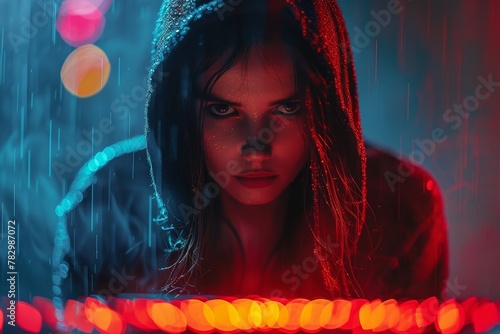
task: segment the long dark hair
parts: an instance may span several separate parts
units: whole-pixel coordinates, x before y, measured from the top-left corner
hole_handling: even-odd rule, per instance
[[[217,79],[239,61],[246,60],[252,47],[261,47],[276,38],[289,47],[294,64],[297,89],[307,110],[307,126],[312,145],[309,161],[291,186],[296,188],[290,207],[298,210],[286,214],[304,217],[295,221],[295,226],[286,226],[290,230],[307,229],[314,243],[314,251],[320,266],[326,289],[334,297],[359,293],[355,288],[350,262],[364,218],[363,162],[359,152],[360,139],[352,129],[352,119],[347,114],[358,110],[351,54],[344,23],[337,5],[333,4],[328,15],[334,20],[339,20],[337,30],[332,33],[347,60],[345,72],[351,76],[351,87],[343,87],[347,92],[339,93],[335,78],[337,69],[306,39],[297,9],[292,4],[283,10],[272,12],[247,3],[262,3],[259,1],[249,1],[235,8],[222,19],[218,14],[208,15],[192,25],[189,32],[156,71],[158,82],[149,107],[155,112],[149,112],[148,123],[161,152],[161,189],[165,199],[170,224],[176,227],[165,234],[166,243],[181,236],[182,245],[170,251],[167,260],[165,292],[195,293],[200,276],[203,272],[202,258],[209,258],[209,247],[217,238],[218,205],[216,199],[197,207],[193,201],[211,179],[207,171],[202,146],[202,119],[196,111],[196,78],[219,60],[223,60],[223,64],[204,88],[203,94],[210,91]],[[334,246],[321,242],[330,236]],[[345,96],[349,96],[350,110],[346,110]]]

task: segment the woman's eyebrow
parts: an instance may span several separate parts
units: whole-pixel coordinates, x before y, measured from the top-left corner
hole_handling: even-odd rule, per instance
[[[218,96],[212,92],[212,93],[206,95],[202,97],[202,99],[211,101],[221,103],[232,105],[239,107],[243,106],[240,102],[230,101]],[[268,105],[268,106],[272,106],[282,104],[298,98],[298,92],[295,92],[290,95],[284,98],[281,98],[277,100],[271,101]]]
[[[239,107],[241,107],[242,104],[234,101],[230,101],[216,95],[217,94],[211,93],[210,94],[204,95],[203,94],[202,99],[220,103],[232,105]]]
[[[282,104],[286,102],[291,102],[289,101],[298,99],[299,95],[298,92],[295,92],[293,93],[287,97],[273,101],[269,103],[269,106],[278,105]]]

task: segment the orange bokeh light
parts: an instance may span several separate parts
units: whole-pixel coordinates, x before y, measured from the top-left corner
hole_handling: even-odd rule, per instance
[[[80,47],[73,51],[66,59],[62,67],[60,75],[63,85],[69,92],[81,98],[89,97],[94,95],[101,91],[108,81],[111,67],[109,60],[104,51],[94,45],[89,44]]]
[[[213,330],[215,325],[215,318],[212,309],[202,301],[195,299],[189,299],[181,302],[181,309],[185,316],[187,321],[187,326],[193,331],[199,333],[204,333],[209,332]]]
[[[127,323],[140,330],[147,330],[158,329],[153,323],[152,325],[148,322],[149,326],[138,320],[135,309],[134,300],[122,299],[118,299],[118,297],[115,301],[115,310],[123,316]],[[143,312],[137,312],[137,314],[143,315]],[[149,316],[147,321],[149,320]]]
[[[398,308],[400,316],[396,324],[392,328],[393,331],[398,332],[408,332],[410,333],[417,332],[418,328],[416,322],[415,315],[416,317],[416,311],[419,305],[419,303],[415,300],[411,300],[400,304]]]
[[[144,298],[138,298],[133,301],[133,310],[136,319],[139,324],[143,327],[151,330],[158,329],[158,328],[154,321],[150,317],[148,310],[150,304],[156,301]]]
[[[394,300],[388,300],[383,302],[380,300],[375,300],[362,306],[359,311],[359,317],[361,328],[364,330],[371,330],[375,332],[379,332],[386,331],[395,326],[398,322],[400,314],[397,302]]]
[[[355,299],[351,301],[350,300],[351,306],[350,313],[347,321],[341,326],[340,327],[341,329],[356,330],[360,327],[359,311],[363,305],[367,304],[369,300],[361,299]]]
[[[150,317],[159,329],[171,333],[181,333],[185,331],[187,326],[187,321],[185,316],[181,310],[177,307],[169,303],[162,301],[157,301],[152,303],[148,304],[148,313]]]
[[[214,316],[214,328],[218,330],[225,331],[234,331],[238,329],[240,324],[240,318],[237,310],[232,304],[227,301],[220,299],[208,300],[205,304],[210,307]]]
[[[394,327],[398,323],[400,316],[400,312],[397,301],[392,299],[382,302],[375,310],[376,315],[379,308],[383,308],[384,312],[384,318],[380,326],[375,327],[372,331],[378,332],[385,331]]]
[[[301,313],[300,318],[300,327],[305,331],[310,332],[314,332],[318,330],[323,328],[330,320],[331,314],[322,313],[322,310],[331,302],[325,299],[317,299],[309,302],[305,305]]]
[[[464,316],[463,307],[459,304],[452,300],[450,300],[442,304],[439,310],[435,323],[438,330],[445,334],[458,333],[462,328],[464,324]]]
[[[288,320],[286,324],[282,328],[286,331],[295,331],[300,329],[301,325],[300,321],[302,312],[305,306],[309,301],[305,299],[294,299],[290,301],[285,305],[288,312]]]
[[[239,315],[239,320],[238,329],[242,330],[261,329],[266,328],[266,321],[267,315],[265,306],[260,302],[249,299],[238,299],[232,302]]]
[[[86,307],[84,304],[74,300],[69,300],[66,304],[64,314],[64,322],[72,328],[75,328],[83,332],[89,333],[92,331],[93,327],[92,323],[88,320],[87,315]]]
[[[336,329],[341,327],[345,325],[349,320],[352,308],[352,302],[345,300],[334,300],[325,306],[324,310],[322,312],[322,316],[326,317],[330,314],[330,320],[324,326],[325,329]]]
[[[288,323],[289,315],[288,309],[281,302],[270,300],[264,301],[264,303],[266,310],[265,312],[266,316],[266,324],[268,328],[277,329],[282,328]]]
[[[426,327],[434,322],[438,313],[439,309],[439,303],[436,297],[430,297],[420,303],[416,310],[415,319],[416,323],[419,328],[423,328]]]
[[[447,334],[459,333],[468,323],[474,332],[488,332],[500,323],[500,302],[479,301],[474,297],[461,302],[451,299],[440,304],[437,298],[429,298],[419,303],[415,300],[406,301],[399,305],[397,301],[392,299],[384,301],[376,300],[370,302],[364,299],[344,300],[269,299],[258,297],[237,299],[232,297],[208,300],[204,298],[166,301],[161,299],[154,300],[143,298],[133,300],[118,298],[104,300],[90,297],[86,298],[84,303],[72,300],[67,301],[64,311],[64,322],[70,331],[74,329],[88,333],[95,331],[108,334],[124,334],[129,324],[141,332],[160,331],[172,333],[181,333],[187,330],[195,333],[268,331],[293,333],[299,331],[314,333],[326,330],[348,330],[354,333],[374,332],[415,333],[432,330]],[[21,301],[16,304],[16,322],[26,332],[39,333],[42,329],[42,325],[48,326],[57,332],[57,320],[54,315],[55,308],[51,301],[45,298],[34,297],[33,306]],[[0,322],[0,330],[5,327],[5,323]]]
[[[108,334],[121,334],[125,332],[126,327],[126,323],[118,313],[112,310],[107,307],[98,307],[93,310],[93,315],[94,325],[100,332]]]
[[[106,303],[94,298],[89,297],[85,299],[85,307],[84,309],[87,320],[92,324],[94,323],[94,311],[98,308],[103,307],[107,307]]]

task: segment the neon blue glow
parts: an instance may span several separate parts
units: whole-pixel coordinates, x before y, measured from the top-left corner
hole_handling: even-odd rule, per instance
[[[118,142],[106,148],[92,157],[77,173],[74,181],[70,186],[70,190],[55,209],[55,213],[59,217],[54,240],[54,246],[52,260],[52,270],[53,274],[52,279],[53,284],[52,291],[54,295],[53,302],[56,309],[55,314],[58,321],[57,327],[64,332],[67,328],[64,322],[62,296],[62,286],[64,279],[68,276],[69,266],[63,259],[70,249],[69,237],[66,224],[66,214],[82,201],[84,192],[92,183],[93,178],[96,172],[106,165],[110,160],[123,154],[139,151],[146,148],[146,140],[143,134],[135,137]]]

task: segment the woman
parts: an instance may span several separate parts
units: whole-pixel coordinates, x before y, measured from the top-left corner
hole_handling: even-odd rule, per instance
[[[311,297],[326,296],[359,295],[363,290],[354,277],[352,261],[366,213],[366,155],[361,133],[354,70],[347,34],[339,8],[334,1],[241,1],[228,8],[228,3],[214,2],[206,7],[203,1],[165,2],[156,31],[156,44],[153,55],[154,85],[147,110],[147,152],[160,207],[166,203],[166,225],[175,229],[184,245],[169,261],[169,277],[164,289],[193,286],[202,293],[303,295]],[[304,263],[309,271],[301,274],[296,266]],[[158,73],[170,74],[155,82]],[[297,275],[286,275],[288,269],[297,271]]]
[[[439,190],[426,172],[368,146],[368,160],[360,124],[354,67],[347,33],[341,13],[335,1],[213,1],[166,1],[162,4],[156,28],[146,113],[147,161],[160,214],[157,219],[167,255],[157,290],[167,293],[244,296],[254,294],[270,297],[306,297],[423,298],[441,293],[447,273],[446,227]],[[151,284],[128,284],[128,291],[151,291]],[[410,174],[399,176],[401,164],[414,168]],[[398,176],[396,186],[387,179],[386,174]],[[109,282],[110,273],[94,282]],[[134,277],[143,275],[135,268]],[[118,264],[121,257],[111,256]],[[121,253],[106,246],[109,252]]]

